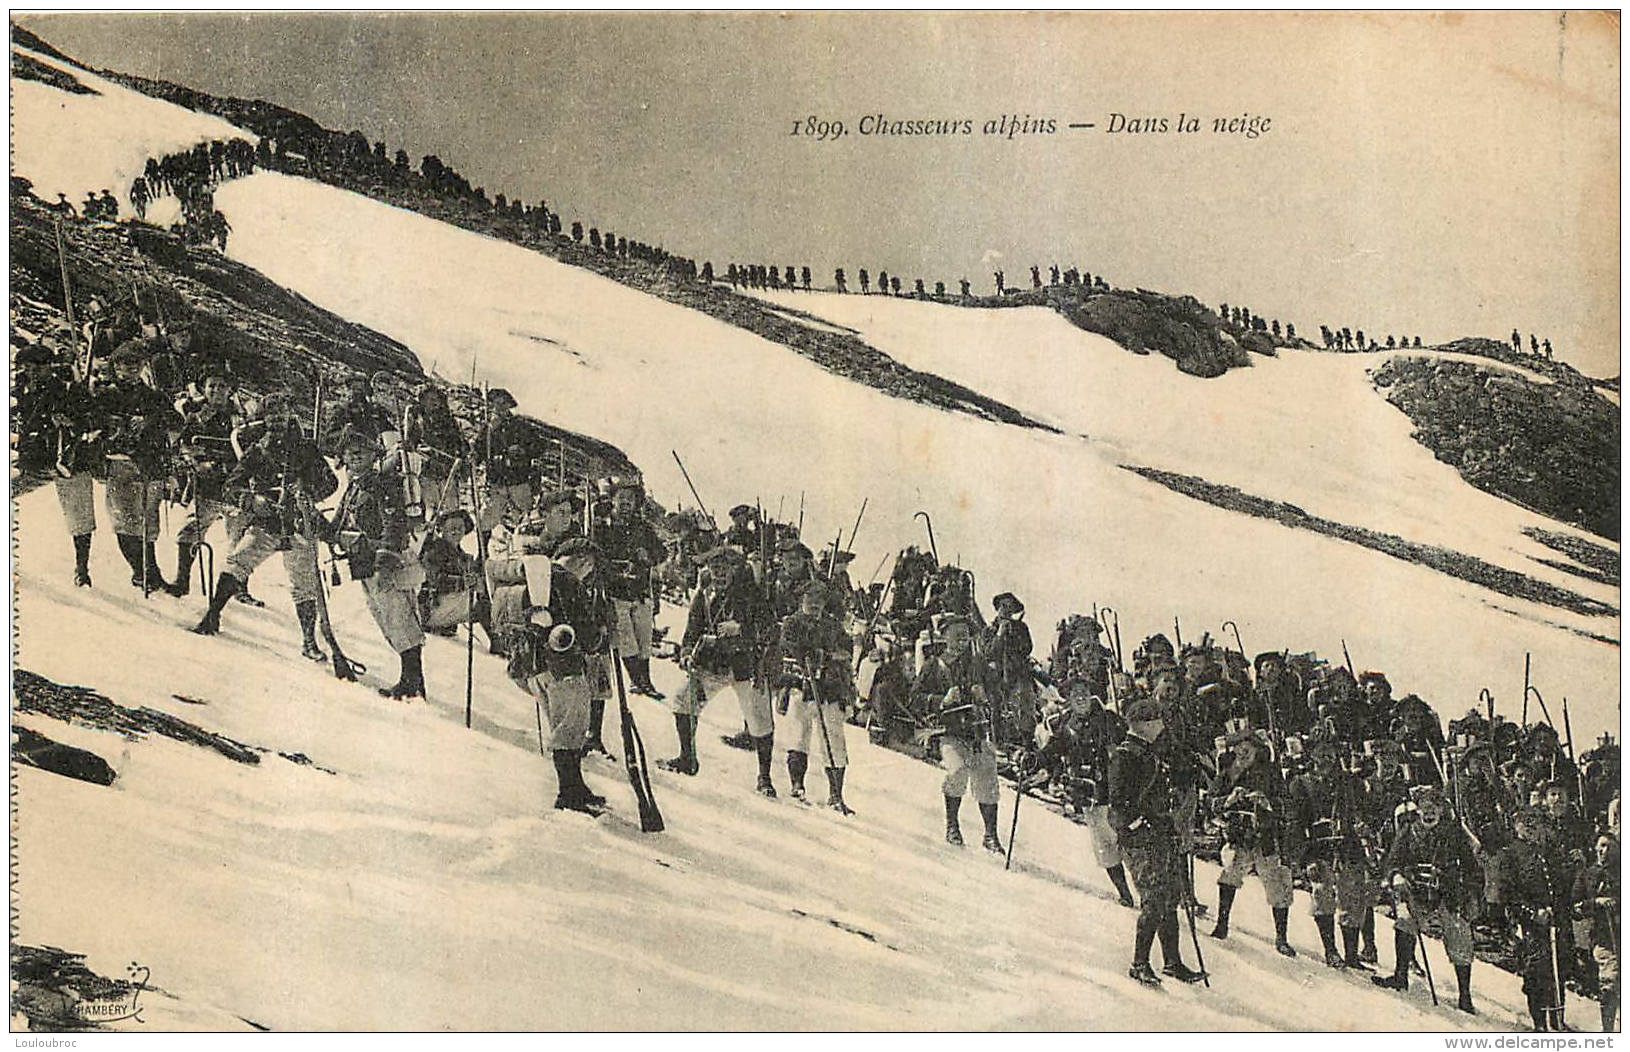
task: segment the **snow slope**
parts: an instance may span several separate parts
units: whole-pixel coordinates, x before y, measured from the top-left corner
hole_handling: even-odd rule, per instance
[[[134,178],[143,174],[146,159],[189,149],[200,141],[238,137],[257,144],[260,137],[214,116],[187,110],[133,91],[42,53],[14,46],[13,50],[68,74],[99,95],[69,93],[36,81],[11,78],[11,171],[31,179],[35,195],[52,202],[60,191],[78,208],[88,193],[108,188],[119,201],[122,213],[130,215],[129,190]],[[159,202],[166,223],[177,210],[171,197]]]
[[[1431,1007],[1424,988],[1399,997],[1323,967],[1304,898],[1290,928],[1303,958],[1288,962],[1272,951],[1272,919],[1254,886],[1239,897],[1231,941],[1204,946],[1214,985],[1145,991],[1124,978],[1133,921],[1094,866],[1085,830],[1031,804],[1022,810],[1014,873],[980,850],[944,846],[938,770],[849,735],[853,818],[752,793],[752,758],[717,741],[740,721],[729,700],[703,713],[700,777],[654,774],[668,832],[641,835],[621,768],[591,761],[585,772],[616,812],[597,821],[552,811],[553,769],[536,753],[536,713],[492,657],[475,662],[474,729],[463,728],[463,645],[433,637],[425,649],[430,701],[406,706],[373,695],[396,670],[352,583],[332,593],[337,628],[349,652],[372,668],[359,687],[300,660],[280,562],[271,560],[253,578],[266,610],[230,606],[222,636],[204,642],[187,632],[202,600],[138,599],[105,531],[93,552],[94,591],[70,586],[72,557],[49,489],[30,493],[17,507],[19,665],[63,683],[92,684],[121,704],[156,708],[269,752],[256,767],[160,737],[134,741],[24,713],[15,722],[106,757],[120,776],[106,789],[20,766],[15,772],[17,938],[83,952],[92,970],[115,976],[133,959],[153,970],[147,1022],[119,1028],[215,1027],[239,1019],[277,1030],[448,1029],[1302,1029],[1512,1029],[1523,1005],[1515,978],[1478,968],[1479,1017]],[[673,727],[658,704],[634,698],[635,711],[652,756],[672,753]],[[1202,897],[1214,902],[1215,867],[1200,865]],[[305,754],[332,774],[278,758],[276,751]],[[678,669],[658,662],[658,685],[676,689]],[[1434,975],[1453,974],[1433,943]],[[970,801],[963,827],[979,827]]]

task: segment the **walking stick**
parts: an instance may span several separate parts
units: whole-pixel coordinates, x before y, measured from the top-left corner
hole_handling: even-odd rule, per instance
[[[543,733],[541,711],[541,699],[535,698],[535,712],[537,720],[537,730],[540,756],[547,757]]]
[[[824,719],[823,705],[816,680],[806,662],[802,669],[804,680],[808,687],[810,696],[814,698],[815,712],[815,718],[820,728],[829,768],[836,765],[829,732]]]
[[[804,519],[804,510],[805,496],[804,491],[800,490],[800,498],[798,522],[797,524],[799,537],[801,538]]]
[[[148,486],[144,473],[138,472],[140,503],[139,507],[142,523],[142,564],[141,583],[144,600],[150,598],[148,567],[151,561],[148,556],[149,533],[148,516]]]
[[[1356,683],[1357,677],[1356,672],[1351,657],[1344,639],[1342,639],[1341,643],[1347,668]]]
[[[1005,861],[1004,870],[1010,870],[1013,856],[1020,801],[1024,795],[1023,775],[1021,771],[1015,780],[1015,800]]]
[[[921,517],[925,522],[930,543],[931,551],[935,559],[936,567],[940,564],[930,516],[926,511],[919,511],[914,514],[914,518]]]
[[[1198,937],[1194,908],[1191,895],[1185,894],[1182,898],[1182,904],[1187,920],[1187,925],[1191,935],[1191,942],[1195,951],[1204,986],[1209,989],[1209,973],[1204,961],[1203,950]],[[1188,853],[1188,866],[1192,874],[1193,856],[1192,851]],[[1189,882],[1192,889],[1192,875]]]
[[[1183,646],[1179,617],[1174,616],[1174,632],[1177,652],[1181,653]]]

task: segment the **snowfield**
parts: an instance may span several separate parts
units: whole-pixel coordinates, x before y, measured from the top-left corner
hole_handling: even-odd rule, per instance
[[[15,511],[17,666],[271,750],[256,767],[162,738],[132,741],[25,713],[16,722],[104,756],[120,773],[111,789],[17,767],[14,820],[19,941],[86,953],[91,969],[118,977],[133,959],[154,970],[146,1030],[248,1021],[275,1029],[1333,1029],[1513,1029],[1524,1015],[1516,978],[1477,967],[1478,1018],[1432,1007],[1421,985],[1402,998],[1323,967],[1304,895],[1291,916],[1297,962],[1273,953],[1269,912],[1254,884],[1237,901],[1233,939],[1204,946],[1214,985],[1145,991],[1126,979],[1133,915],[1115,904],[1081,828],[1027,804],[1012,874],[978,849],[944,846],[938,771],[850,736],[853,819],[752,794],[751,757],[718,744],[739,718],[728,700],[703,715],[700,778],[655,774],[668,833],[640,835],[621,767],[584,765],[616,812],[597,821],[552,811],[554,773],[537,751],[535,713],[495,659],[477,658],[474,730],[463,728],[463,644],[432,637],[425,658],[431,701],[407,706],[373,695],[396,671],[353,583],[333,593],[336,631],[370,670],[364,690],[303,661],[278,559],[253,577],[265,611],[231,605],[213,642],[188,635],[203,600],[139,599],[100,516],[90,592],[71,588],[72,551],[50,491],[22,498]],[[313,182],[262,172],[215,193],[234,230],[227,253],[320,305],[410,345],[428,369],[510,388],[526,413],[618,444],[667,506],[693,503],[669,451],[677,448],[715,516],[739,501],[807,508],[805,537],[819,549],[870,499],[852,572],[862,581],[888,552],[927,541],[914,512],[931,512],[941,554],[977,571],[980,598],[1017,591],[1044,655],[1055,619],[1101,602],[1120,610],[1126,647],[1181,618],[1186,641],[1235,618],[1248,648],[1341,649],[1454,716],[1491,685],[1508,715],[1519,705],[1524,650],[1548,700],[1567,696],[1581,742],[1617,724],[1619,650],[1567,630],[1617,635],[1617,625],[1511,599],[1350,544],[1197,503],[1119,468],[1125,462],[1194,474],[1334,518],[1469,552],[1617,605],[1617,592],[1538,566],[1520,524],[1554,524],[1475,491],[1408,438],[1408,421],[1369,388],[1359,356],[1292,355],[1213,381],[1197,381],[1034,310],[975,311],[834,295],[784,297],[898,357],[1061,425],[1064,436],[994,424],[892,398],[829,373],[782,346],[533,253]],[[121,196],[147,156],[240,131],[75,71],[100,97],[13,81],[13,169],[46,198],[110,186]],[[673,724],[659,705],[632,699],[652,758],[674,751]],[[1453,986],[1448,962],[1432,944],[1440,995]],[[1215,868],[1200,867],[1201,898],[1215,902]],[[678,669],[658,663],[658,686],[677,689]],[[331,774],[278,757],[302,752]]]

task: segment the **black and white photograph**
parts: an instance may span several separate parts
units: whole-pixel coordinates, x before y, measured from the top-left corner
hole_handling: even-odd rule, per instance
[[[1090,1034],[1119,1050],[1155,1034],[1420,1034],[1420,1047],[1611,1048],[1621,1024],[1621,27],[1616,11],[442,11],[10,12],[10,1030],[19,1048],[118,1034],[499,1034]]]

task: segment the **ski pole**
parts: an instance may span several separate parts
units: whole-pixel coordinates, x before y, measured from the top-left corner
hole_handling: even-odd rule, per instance
[[[676,450],[670,450],[691,492],[699,507],[710,523],[713,522],[713,517],[707,510],[695,487]]]

